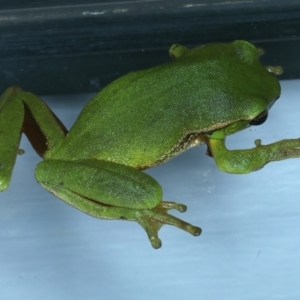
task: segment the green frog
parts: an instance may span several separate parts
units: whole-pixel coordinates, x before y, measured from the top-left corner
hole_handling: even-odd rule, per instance
[[[253,125],[261,125],[267,118],[268,112],[280,95],[280,85],[276,76],[282,72],[282,67],[263,66],[258,59],[263,51],[247,41],[238,40],[228,44],[214,43],[205,45],[192,49],[176,44],[172,46],[169,51],[173,61],[145,70],[132,72],[112,82],[93,98],[84,108],[72,128],[68,131],[47,105],[38,97],[17,87],[8,88],[0,99],[0,190],[4,191],[9,185],[12,172],[18,152],[21,134],[25,133],[35,150],[43,159],[36,167],[35,175],[38,182],[57,197],[83,212],[100,219],[130,220],[139,223],[145,230],[153,247],[158,249],[162,244],[157,233],[163,224],[173,225],[195,236],[200,236],[201,229],[177,218],[167,212],[172,209],[182,212],[186,211],[186,205],[163,201],[163,191],[158,182],[142,170],[158,165],[178,155],[189,148],[203,144],[207,145],[209,155],[213,157],[218,167],[225,172],[243,174],[260,169],[269,162],[300,156],[300,139],[283,140],[269,145],[262,145],[259,139],[253,149],[243,150],[228,150],[225,145],[225,137]]]

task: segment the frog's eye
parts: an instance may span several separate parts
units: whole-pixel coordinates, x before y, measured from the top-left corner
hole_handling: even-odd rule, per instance
[[[249,122],[250,125],[254,125],[255,126],[263,124],[266,120],[268,116],[268,110],[266,110],[264,111]]]

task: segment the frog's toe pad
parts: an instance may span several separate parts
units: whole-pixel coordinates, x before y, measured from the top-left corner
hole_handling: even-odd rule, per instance
[[[157,235],[157,234],[154,236],[149,236],[149,239],[153,248],[155,249],[159,249],[162,245],[162,242],[161,241]]]

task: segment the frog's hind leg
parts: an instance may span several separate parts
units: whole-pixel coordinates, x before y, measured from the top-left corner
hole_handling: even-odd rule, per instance
[[[69,204],[82,211],[97,218],[106,219],[137,221],[145,230],[153,247],[158,249],[161,245],[161,241],[158,237],[158,231],[165,224],[173,225],[196,236],[201,233],[201,229],[168,214],[169,209],[174,209],[183,212],[187,209],[184,205],[171,202],[162,202],[162,190],[159,184],[151,177],[147,174],[128,166],[120,165],[112,162],[93,160],[67,161],[59,160],[47,160],[42,162],[37,166],[36,173],[36,177],[40,184],[57,196]]]
[[[16,100],[12,100],[15,94],[16,94],[21,90],[17,88],[11,88],[6,90],[4,94],[0,98],[0,191],[3,191],[8,188],[10,182],[11,176],[19,148],[20,140],[22,132],[22,126],[24,118],[24,111],[23,102]]]
[[[22,91],[20,87],[11,87],[6,90],[0,98],[0,191],[4,191],[8,187],[15,162],[19,149],[20,140],[22,133],[25,133],[33,147],[42,158],[46,152],[58,143],[58,142],[67,132],[65,127],[46,104],[38,97],[30,93]]]

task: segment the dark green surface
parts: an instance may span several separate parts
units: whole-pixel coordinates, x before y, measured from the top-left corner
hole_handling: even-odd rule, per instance
[[[16,84],[27,90],[40,94],[76,93],[98,90],[114,79],[130,71],[150,67],[169,60],[167,50],[172,43],[179,43],[190,46],[212,42],[221,42],[243,39],[256,43],[267,51],[263,60],[268,64],[274,65],[281,64],[284,68],[283,79],[300,77],[299,51],[300,47],[300,1],[238,1],[188,1],[180,0],[158,1],[131,1],[127,2],[115,1],[107,3],[103,1],[58,1],[44,4],[39,1],[7,1],[1,4],[0,21],[0,89]]]

